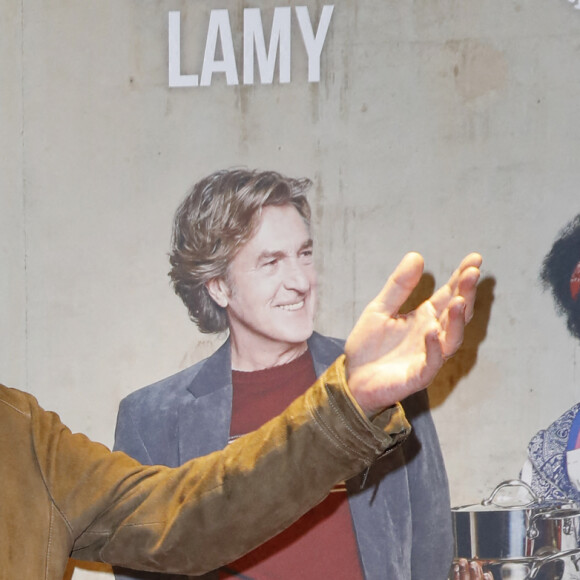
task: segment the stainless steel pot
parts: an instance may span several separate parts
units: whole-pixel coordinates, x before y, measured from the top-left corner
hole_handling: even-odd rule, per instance
[[[481,503],[453,508],[452,515],[455,538],[455,557],[479,560],[482,564],[505,563],[525,564],[529,571],[527,578],[534,578],[539,570],[545,563],[575,555],[580,553],[580,508],[572,503],[563,503],[546,502],[538,498],[527,484],[519,480],[509,480],[498,485],[489,497]],[[510,487],[524,488],[531,501],[518,505],[503,505],[497,503],[496,498],[499,492]]]

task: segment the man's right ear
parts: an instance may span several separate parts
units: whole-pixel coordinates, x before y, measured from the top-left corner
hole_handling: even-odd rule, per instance
[[[226,308],[228,304],[229,289],[225,281],[221,278],[214,278],[205,283],[206,288],[211,298],[222,308]]]

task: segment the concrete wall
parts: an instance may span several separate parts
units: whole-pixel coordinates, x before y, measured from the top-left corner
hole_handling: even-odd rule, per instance
[[[344,0],[336,4],[321,58],[321,82],[308,83],[305,52],[294,11],[292,15],[292,78],[289,84],[227,85],[223,74],[215,74],[209,87],[169,88],[168,83],[168,12],[181,11],[182,73],[201,73],[210,9],[228,9],[241,74],[243,2],[106,0],[74,2],[0,1],[0,326],[0,381],[33,392],[44,406],[58,411],[69,426],[111,446],[118,401],[129,392],[179,370],[211,352],[220,340],[198,334],[169,286],[167,253],[173,211],[191,184],[213,170],[238,164],[312,177],[316,253],[322,280],[318,329],[345,337],[365,303],[375,294],[403,253],[411,249],[424,253],[429,273],[440,284],[466,252],[476,249],[486,258],[477,312],[463,348],[429,390],[448,468],[454,505],[481,500],[500,480],[517,476],[529,438],[579,398],[576,364],[580,351],[538,283],[538,266],[560,228],[580,210],[578,147],[580,132],[580,12],[567,0],[436,0],[409,2]],[[262,8],[267,32],[277,2],[257,0],[250,6]],[[306,0],[312,18],[316,23],[324,2]],[[101,573],[70,569],[75,580]]]

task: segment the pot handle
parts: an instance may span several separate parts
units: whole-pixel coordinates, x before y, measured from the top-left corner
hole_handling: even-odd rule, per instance
[[[532,514],[529,521],[527,533],[528,538],[535,539],[539,535],[536,523],[538,520],[553,519],[567,520],[578,517],[580,514],[580,509],[571,507],[566,509],[558,508],[548,510]],[[571,526],[570,522],[564,525]]]
[[[526,577],[531,580],[534,579],[542,566],[547,563],[565,558],[566,557],[575,555],[580,553],[580,547],[555,553],[544,557],[536,557],[533,562],[528,576]]]
[[[494,503],[494,499],[498,492],[507,487],[523,487],[528,493],[531,496],[532,500],[526,504],[508,506],[511,507],[527,507],[540,502],[540,499],[525,481],[513,479],[515,480],[507,480],[498,484],[491,494],[487,499],[482,500],[481,504],[485,506],[496,505],[499,507],[507,507]]]

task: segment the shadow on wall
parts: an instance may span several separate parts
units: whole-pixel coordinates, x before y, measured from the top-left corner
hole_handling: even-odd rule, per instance
[[[477,354],[479,346],[485,339],[490,318],[492,305],[494,298],[494,290],[496,282],[494,278],[488,277],[481,280],[478,286],[473,318],[468,326],[466,327],[463,344],[454,357],[447,361],[428,390],[431,409],[442,404],[462,378],[468,374],[474,366],[477,360]],[[402,312],[408,312],[414,309],[422,302],[430,297],[435,289],[435,281],[432,275],[424,274],[418,286],[401,309]]]

